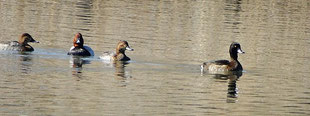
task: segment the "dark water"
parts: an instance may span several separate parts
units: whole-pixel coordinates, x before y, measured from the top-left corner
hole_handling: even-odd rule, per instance
[[[119,1],[115,0],[93,1],[47,1],[43,0],[33,1],[16,1],[0,0],[0,21],[1,41],[10,41],[17,40],[22,33],[29,32],[40,44],[30,44],[35,48],[35,52],[23,54],[7,51],[0,51],[0,114],[16,116],[51,115],[310,115],[310,25],[310,2],[306,0],[292,1],[261,0],[257,1],[228,0],[188,1]],[[242,64],[245,71],[241,75],[219,75],[201,74],[199,65],[205,61],[217,59],[229,59],[228,48],[232,41],[238,41],[246,53],[239,55],[239,60]],[[135,51],[125,52],[133,60],[126,64],[113,64],[102,61],[96,58],[105,51],[114,50],[119,40],[127,40]],[[73,36],[78,32],[82,33],[86,44],[95,51],[95,56],[87,58],[75,58],[65,55],[72,45]]]

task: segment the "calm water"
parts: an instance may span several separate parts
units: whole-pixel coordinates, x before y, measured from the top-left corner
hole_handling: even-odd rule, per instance
[[[176,1],[151,1],[111,0],[97,1],[87,0],[73,1],[27,0],[23,1],[7,0],[0,0],[0,41],[10,41],[17,40],[22,33],[29,32],[40,44],[31,44],[35,49],[33,53],[20,54],[15,52],[5,51],[0,51],[0,115],[19,116],[52,115],[176,115],[310,115],[310,14],[310,1],[306,0],[291,1],[265,0],[256,0],[244,1],[240,0]],[[226,76],[201,74],[199,65],[205,61],[217,59],[229,59],[228,48],[232,41],[238,41],[246,53],[238,56],[245,70],[242,75],[230,75]],[[96,58],[105,51],[115,50],[116,43],[120,40],[127,40],[135,51],[128,51],[127,55],[133,60],[126,64],[113,64],[102,61]],[[76,32],[81,32],[87,45],[93,48],[96,56],[87,58],[73,58],[65,54],[72,45],[73,36]]]

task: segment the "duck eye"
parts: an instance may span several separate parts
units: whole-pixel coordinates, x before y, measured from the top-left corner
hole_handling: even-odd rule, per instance
[[[237,48],[236,44],[234,47]]]

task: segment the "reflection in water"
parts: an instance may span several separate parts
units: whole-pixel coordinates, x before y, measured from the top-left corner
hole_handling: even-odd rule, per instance
[[[129,62],[117,61],[112,62],[108,61],[103,61],[104,66],[109,67],[114,67],[115,69],[115,75],[123,78],[131,78],[131,76],[129,71],[126,71],[126,66],[127,64],[128,66]]]
[[[227,27],[227,30],[228,28],[230,32],[235,33],[234,36],[239,36],[241,23],[240,18],[241,16],[240,11],[242,11],[241,6],[241,0],[238,0],[234,1],[226,1],[225,9],[226,13],[223,15],[225,16],[225,20],[224,22]],[[232,37],[235,38],[237,37]]]
[[[78,22],[84,26],[82,26],[77,29],[83,31],[87,32],[85,31],[89,31],[91,30],[87,27],[90,26],[93,24],[92,17],[93,19],[93,10],[91,10],[93,6],[92,3],[93,5],[92,1],[86,1],[82,0],[82,1],[77,2],[75,6],[76,6],[77,10],[75,16],[76,14],[77,19],[81,21],[82,22]]]
[[[130,64],[127,62],[119,61],[115,61],[113,64],[113,65],[115,68],[115,76],[122,77],[120,78],[121,82],[121,87],[125,87],[127,86],[129,81],[128,78],[131,78],[131,76],[128,70],[127,72],[126,69],[125,70],[127,64]]]
[[[19,59],[20,61],[20,66],[19,66],[21,73],[28,74],[32,71],[31,67],[33,63],[32,64],[32,59],[31,54],[27,53],[20,53],[22,54]]]
[[[232,72],[221,74],[214,74],[214,78],[222,80],[229,80],[228,82],[227,97],[227,101],[225,102],[230,103],[235,103],[237,100],[238,94],[237,81],[242,75],[242,71],[235,71],[237,72]]]
[[[118,76],[125,78],[131,78],[131,76],[128,71],[125,70],[126,65],[130,63],[127,62],[117,61],[114,63],[115,71],[115,75]]]
[[[128,63],[130,62],[118,61],[109,61],[103,60],[102,63],[103,61],[103,66],[113,68],[115,69],[115,76],[119,77],[121,78],[116,78],[121,81],[119,81],[120,83],[120,87],[125,87],[127,86],[129,81],[131,81],[128,79],[133,77],[131,76],[129,71],[126,70],[126,65],[130,64]]]
[[[72,75],[77,76],[75,77],[81,78],[82,76],[82,65],[85,64],[90,64],[90,61],[88,60],[83,59],[83,57],[79,56],[71,56],[70,61],[70,65],[71,65],[73,70],[72,71]]]

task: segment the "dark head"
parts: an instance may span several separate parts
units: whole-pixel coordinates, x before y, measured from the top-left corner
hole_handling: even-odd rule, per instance
[[[19,41],[20,44],[23,45],[27,45],[28,42],[39,43],[39,42],[34,40],[31,35],[27,33],[23,33],[20,38]]]
[[[232,59],[233,58],[235,60],[237,60],[238,56],[238,53],[242,53],[242,54],[246,52],[243,52],[239,43],[235,42],[233,42],[230,46],[229,52]]]
[[[81,33],[77,33],[74,38],[73,43],[74,47],[83,47],[84,41]]]
[[[133,51],[135,49],[130,48],[130,47],[127,41],[125,41],[121,40],[121,42],[120,40],[117,46],[116,51],[118,53],[125,53],[125,50]]]

